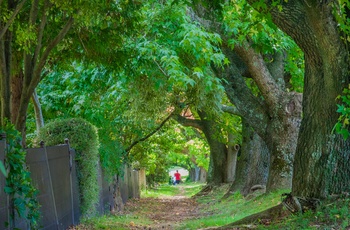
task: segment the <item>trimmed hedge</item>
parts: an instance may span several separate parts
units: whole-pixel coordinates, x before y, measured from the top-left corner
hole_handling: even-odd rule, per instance
[[[76,150],[77,175],[78,175],[80,195],[81,209],[83,218],[88,218],[97,214],[97,207],[99,200],[98,171],[99,154],[98,152],[99,144],[97,130],[92,124],[81,118],[71,118],[67,119],[59,119],[46,124],[43,128],[40,129],[38,136],[38,141],[44,141],[46,146],[61,145],[65,138],[69,139],[70,146]]]

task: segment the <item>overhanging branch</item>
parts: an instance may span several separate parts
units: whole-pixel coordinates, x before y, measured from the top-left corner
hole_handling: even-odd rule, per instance
[[[183,116],[179,115],[175,115],[173,118],[180,124],[184,126],[197,128],[198,129],[202,130],[203,128],[200,120],[194,119],[189,119]]]
[[[222,111],[235,115],[239,116],[243,116],[242,115],[236,107],[232,106],[230,106],[222,105],[221,107]]]
[[[173,115],[173,113],[172,113],[168,115],[165,120],[163,120],[159,126],[154,130],[145,136],[135,141],[127,148],[125,150],[126,153],[129,153],[132,148],[139,143],[148,139],[149,138],[162,128],[165,124]]]

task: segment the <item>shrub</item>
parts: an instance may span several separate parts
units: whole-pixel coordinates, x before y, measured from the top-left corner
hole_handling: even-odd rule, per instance
[[[83,218],[88,218],[95,215],[97,210],[96,207],[98,203],[99,199],[98,172],[98,164],[99,160],[98,153],[99,142],[96,128],[91,124],[85,120],[78,118],[70,118],[68,119],[64,119],[56,120],[46,124],[39,132],[38,136],[38,140],[43,140],[46,146],[49,146],[61,144],[65,138],[69,138],[70,146],[76,150],[76,155],[75,160],[77,164],[77,172],[79,183],[81,209]]]

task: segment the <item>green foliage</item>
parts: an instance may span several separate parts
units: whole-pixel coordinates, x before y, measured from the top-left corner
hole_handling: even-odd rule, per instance
[[[174,122],[172,122],[154,135],[146,142],[138,144],[131,152],[131,160],[138,163],[138,167],[145,168],[147,171],[147,179],[150,184],[168,181],[168,169],[173,166],[180,166],[189,169],[195,165],[190,159],[196,159],[196,165],[208,169],[209,159],[209,148],[204,139],[197,137],[192,128],[186,128]]]
[[[6,177],[7,177],[7,173],[4,165],[2,161],[0,161],[0,170],[2,174]]]
[[[290,82],[292,86],[290,90],[301,92],[303,88],[304,62],[303,53],[293,40],[279,29],[276,26],[273,22],[269,14],[259,12],[255,9],[263,8],[266,9],[266,4],[261,1],[256,2],[253,7],[248,4],[247,1],[238,1],[234,0],[226,4],[223,10],[223,20],[225,31],[230,38],[228,42],[232,50],[236,44],[241,45],[248,41],[259,52],[264,55],[273,54],[276,52],[282,52],[287,54],[287,59],[285,65],[285,72],[291,75]],[[267,62],[272,61],[267,58]]]
[[[96,206],[99,201],[98,172],[98,166],[99,160],[98,151],[99,145],[97,131],[95,127],[90,123],[83,119],[77,118],[70,119],[59,119],[46,124],[39,132],[38,140],[43,140],[47,146],[57,145],[62,143],[67,137],[69,140],[70,146],[76,150],[77,174],[78,174],[81,206],[81,210],[84,217],[88,218],[96,214]]]
[[[155,1],[145,5],[142,9],[144,17],[143,19],[144,33],[130,41],[126,46],[134,56],[127,65],[127,69],[132,71],[125,73],[129,76],[135,76],[126,81],[134,84],[128,90],[134,90],[135,103],[131,104],[131,109],[137,110],[141,117],[144,112],[148,112],[150,108],[159,107],[158,111],[163,111],[171,106],[175,106],[180,102],[186,104],[190,104],[194,108],[205,108],[209,111],[215,112],[219,110],[222,95],[224,91],[219,79],[215,78],[211,72],[211,64],[213,64],[221,66],[225,59],[219,48],[221,40],[217,34],[209,32],[196,23],[188,16],[185,5],[180,3],[172,5],[170,0],[162,3]],[[142,106],[146,103],[151,106]],[[132,81],[137,78],[139,81]]]
[[[107,178],[123,171],[122,168],[125,161],[125,157],[124,148],[122,140],[125,141],[128,130],[132,130],[139,125],[131,125],[128,118],[125,113],[128,109],[129,95],[124,87],[112,72],[107,70],[106,68],[79,63],[72,63],[72,70],[64,70],[57,68],[43,79],[38,88],[38,94],[41,100],[44,116],[48,120],[57,118],[80,117],[90,122],[98,128],[100,146],[99,151],[101,163],[105,171]]]
[[[335,125],[333,129],[335,132],[342,135],[344,139],[347,139],[349,136],[350,113],[350,84],[348,87],[343,90],[343,94],[338,96],[337,99],[339,99],[341,104],[337,104],[338,110],[337,108],[337,112],[340,114],[338,118],[338,122]]]
[[[6,142],[7,142],[5,166],[7,173],[3,169],[1,170],[6,176],[6,185],[4,189],[5,193],[9,194],[10,200],[10,206],[15,210],[19,217],[25,218],[28,222],[31,228],[35,229],[39,227],[40,212],[39,210],[40,206],[37,200],[38,191],[32,184],[30,173],[25,166],[26,162],[25,161],[26,152],[21,145],[21,135],[14,127],[9,121],[7,123],[4,129],[0,131],[0,133],[6,133]],[[15,216],[12,216],[15,213],[11,213],[11,220],[14,220]]]
[[[347,0],[339,0],[341,1],[334,2],[333,5],[333,13],[338,23],[338,27],[341,32],[342,32],[341,36],[343,40],[347,43],[349,43],[350,41],[350,20],[349,16],[350,2]]]

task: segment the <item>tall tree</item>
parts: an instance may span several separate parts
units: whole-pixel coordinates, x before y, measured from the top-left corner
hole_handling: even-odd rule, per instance
[[[292,71],[289,59],[293,58],[292,53],[298,48],[293,42],[274,26],[268,24],[266,19],[243,1],[231,1],[226,5],[220,6],[222,17],[217,18],[214,11],[209,7],[216,7],[211,4],[205,5],[206,9],[201,5],[196,5],[195,12],[192,17],[210,30],[219,33],[223,39],[222,50],[230,62],[223,68],[214,67],[216,76],[223,79],[226,95],[235,106],[237,111],[266,143],[270,153],[270,167],[266,190],[272,190],[280,188],[290,188],[292,180],[292,167],[301,116],[301,94],[295,92],[290,83]]]
[[[234,132],[231,130],[224,131],[222,128],[222,122],[220,117],[214,117],[209,115],[204,111],[198,111],[198,119],[193,118],[188,118],[179,115],[174,118],[178,121],[181,125],[193,127],[201,131],[204,135],[210,148],[210,162],[209,166],[207,179],[207,183],[215,186],[224,183],[228,182],[229,178],[229,170],[233,170],[228,166],[232,165],[228,161],[228,152],[229,154],[228,148],[233,146],[229,146],[227,133]],[[229,120],[232,121],[232,119]]]
[[[349,146],[350,140],[344,141],[340,135],[331,132],[338,117],[335,99],[349,83],[349,49],[345,37],[347,37],[348,1],[338,1],[334,2],[326,1],[285,1],[281,2],[248,0],[252,7],[270,16],[274,23],[294,40],[304,53],[305,63],[303,106],[303,113],[294,162],[293,184],[292,191],[294,195],[306,197],[323,198],[331,194],[339,194],[350,190],[350,163]],[[214,1],[217,3],[222,1]]]
[[[339,115],[336,112],[335,99],[349,83],[349,50],[347,40],[343,38],[343,32],[339,30],[339,22],[335,19],[338,17],[348,20],[348,15],[344,12],[348,11],[347,5],[337,1],[333,2],[325,1],[294,1],[282,2],[275,8],[270,2],[266,1],[267,8],[270,13],[275,24],[293,38],[305,54],[305,80],[303,102],[303,115],[294,164],[293,186],[292,190],[293,194],[306,197],[324,198],[331,194],[339,194],[350,190],[350,161],[349,148],[350,140],[344,141],[341,135],[331,133]],[[258,8],[258,3],[254,1],[249,1],[253,6]]]
[[[96,34],[105,35],[108,33],[112,35],[111,31],[120,25],[124,26],[128,19],[118,20],[124,17],[123,10],[129,4],[124,2],[86,1],[71,2],[59,1],[40,0],[30,1],[0,1],[0,9],[4,17],[1,18],[0,54],[1,78],[1,120],[3,123],[5,118],[9,119],[20,132],[25,133],[25,124],[27,108],[31,97],[36,87],[44,75],[42,74],[46,67],[61,63],[65,62],[65,58],[69,59],[69,55],[80,58],[84,54],[94,58],[103,49],[95,44],[94,50],[90,49],[92,43],[100,39],[105,38],[104,36],[96,36]],[[114,44],[120,42],[118,34],[115,33],[113,38]],[[107,31],[102,22],[108,22],[114,25],[109,27]]]

